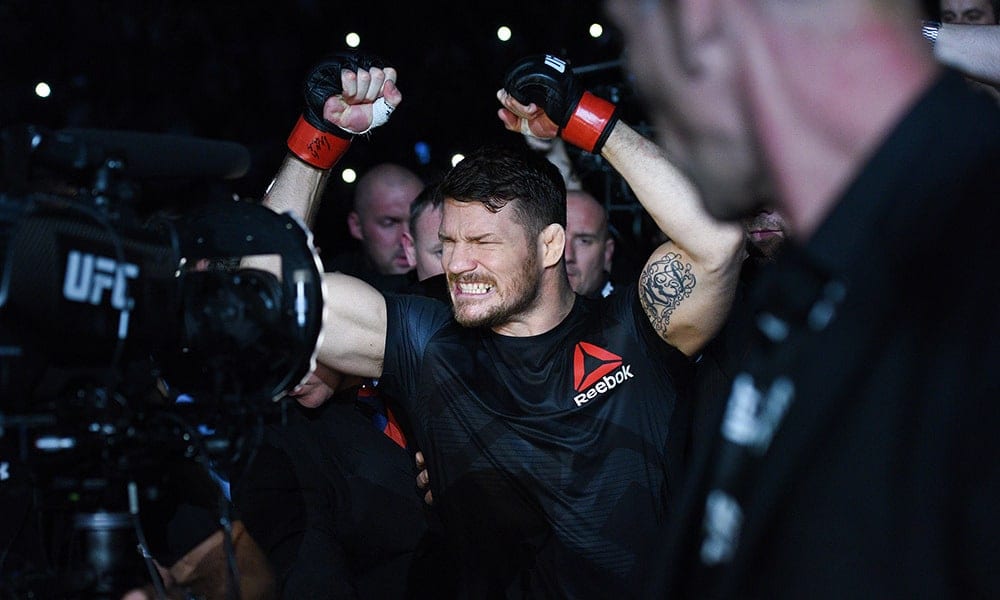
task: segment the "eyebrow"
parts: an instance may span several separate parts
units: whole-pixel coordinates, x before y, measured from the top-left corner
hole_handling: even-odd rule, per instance
[[[496,237],[497,234],[494,232],[488,232],[477,235],[469,236],[463,236],[462,240],[473,242],[479,242],[484,240],[484,238],[492,237]],[[439,240],[443,241],[447,240],[452,241],[456,240],[452,236],[439,232],[438,236]]]

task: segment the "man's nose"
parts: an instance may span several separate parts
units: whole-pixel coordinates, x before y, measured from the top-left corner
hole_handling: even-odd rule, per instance
[[[462,273],[474,270],[477,264],[473,254],[473,250],[471,245],[458,243],[453,245],[444,251],[442,256],[445,268],[450,273]]]

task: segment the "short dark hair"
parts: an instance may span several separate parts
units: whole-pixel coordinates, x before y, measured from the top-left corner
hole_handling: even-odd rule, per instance
[[[498,212],[510,203],[518,220],[525,227],[530,236],[535,236],[552,223],[566,227],[566,187],[562,176],[557,167],[540,154],[525,147],[496,145],[487,145],[466,156],[444,176],[439,188],[441,196],[461,202],[479,202],[492,212]]]
[[[441,206],[443,199],[440,192],[440,182],[433,182],[426,185],[411,203],[409,213],[410,219],[409,223],[411,234],[418,218],[425,210],[432,210]]]

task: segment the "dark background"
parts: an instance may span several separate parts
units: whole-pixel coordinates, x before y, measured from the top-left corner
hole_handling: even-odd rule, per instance
[[[339,181],[339,169],[350,166],[361,174],[368,166],[384,160],[402,163],[429,180],[448,168],[450,156],[487,142],[519,143],[518,135],[505,131],[496,116],[496,95],[506,68],[523,55],[548,52],[569,57],[575,67],[601,67],[581,76],[589,89],[619,102],[626,120],[641,128],[645,121],[617,62],[622,52],[621,37],[604,16],[600,0],[467,3],[441,0],[404,3],[294,1],[290,2],[193,2],[158,0],[145,2],[0,0],[0,118],[3,126],[28,123],[55,130],[71,127],[177,134],[239,142],[251,151],[251,170],[241,179],[208,186],[197,183],[144,190],[142,199],[147,207],[171,203],[182,208],[232,193],[259,199],[285,154],[285,140],[301,110],[301,82],[312,63],[328,52],[345,49],[344,35],[351,30],[361,34],[361,50],[378,54],[397,67],[404,101],[387,125],[355,143],[335,170],[316,228],[320,244],[337,244],[346,233],[341,223],[354,187]],[[628,193],[599,159],[573,151],[587,186],[614,205],[629,205]],[[419,140],[430,145],[430,163],[422,164],[413,148]],[[35,97],[34,86],[43,80],[54,90],[49,98]],[[495,37],[499,25],[511,26],[513,38],[504,44]],[[593,21],[604,25],[604,34],[595,40],[587,32]],[[631,210],[622,210],[622,218],[634,219]]]
[[[360,173],[379,161],[400,162],[429,180],[448,168],[450,155],[489,142],[517,143],[517,135],[505,131],[495,115],[498,105],[495,95],[507,66],[525,55],[548,52],[570,58],[575,67],[604,66],[580,77],[589,89],[618,103],[624,120],[653,136],[623,70],[615,65],[622,55],[622,38],[604,16],[601,0],[566,0],[461,2],[444,0],[378,3],[310,0],[233,2],[164,0],[132,1],[0,0],[0,126],[27,123],[53,129],[73,127],[177,134],[238,142],[248,148],[252,158],[249,172],[238,180],[208,185],[199,182],[149,186],[140,198],[146,208],[172,204],[182,208],[231,195],[259,198],[285,155],[285,140],[301,110],[300,84],[310,65],[328,52],[345,49],[344,34],[354,30],[363,37],[359,50],[378,54],[397,67],[404,100],[389,124],[355,143],[336,169],[315,226],[318,243],[326,248],[349,244],[343,221],[354,187],[339,181],[339,169],[350,166]],[[629,191],[599,158],[571,150],[587,188],[610,205],[613,224],[622,236],[642,238],[649,225],[640,215]],[[430,145],[430,163],[421,164],[413,148],[419,140]],[[36,98],[33,88],[38,81],[47,81],[54,89],[50,98]],[[499,25],[511,26],[514,37],[504,44],[495,37]],[[593,21],[603,23],[605,33],[596,40],[586,32]]]

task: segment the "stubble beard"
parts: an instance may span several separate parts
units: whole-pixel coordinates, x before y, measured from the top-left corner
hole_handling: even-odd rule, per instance
[[[508,291],[491,306],[486,308],[482,314],[470,315],[461,305],[478,304],[474,302],[466,302],[456,303],[453,297],[453,313],[456,321],[462,326],[472,328],[480,327],[493,328],[507,324],[514,317],[524,312],[536,302],[539,295],[540,285],[540,277],[537,271],[537,257],[533,254],[529,254],[519,270],[510,281]],[[449,282],[453,287],[457,281],[461,281],[461,277],[453,278],[449,276]]]

